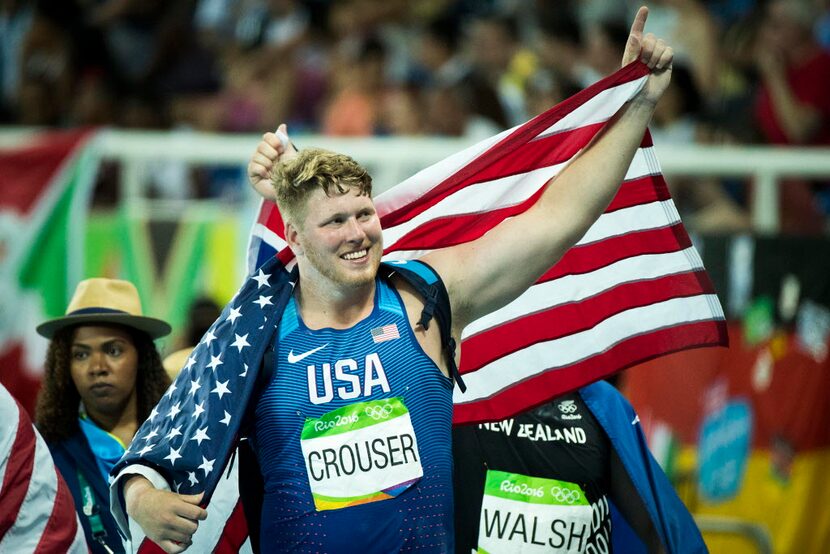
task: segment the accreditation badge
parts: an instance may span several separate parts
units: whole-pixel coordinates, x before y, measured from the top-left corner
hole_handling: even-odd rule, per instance
[[[529,477],[519,474],[488,470],[486,480],[479,528],[478,553],[517,553],[584,552],[592,533],[592,508],[583,491],[577,484],[551,479]]]
[[[417,441],[409,413],[400,397],[352,404],[332,411],[316,419],[306,418],[301,435],[301,445],[312,495],[318,511],[337,509],[396,497],[417,482],[423,475]]]

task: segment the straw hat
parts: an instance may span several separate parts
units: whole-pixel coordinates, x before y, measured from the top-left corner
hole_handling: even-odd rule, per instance
[[[79,283],[64,316],[43,323],[36,328],[37,332],[44,337],[51,339],[57,331],[69,326],[82,325],[92,325],[104,323],[124,325],[147,333],[153,339],[170,334],[171,326],[161,320],[143,316],[139,295],[134,285],[127,281],[102,278],[91,278]]]

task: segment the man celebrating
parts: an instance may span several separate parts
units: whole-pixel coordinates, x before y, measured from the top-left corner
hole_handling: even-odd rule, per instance
[[[431,252],[406,266],[425,281],[443,283],[451,315],[451,337],[442,337],[440,325],[428,325],[435,301],[397,272],[379,272],[383,248],[380,222],[371,197],[371,177],[349,157],[311,148],[298,153],[272,133],[265,134],[247,170],[259,193],[276,201],[285,222],[285,238],[297,261],[298,277],[276,315],[279,319],[273,344],[274,374],[260,384],[249,410],[252,444],[264,478],[261,543],[263,550],[313,552],[389,552],[407,550],[446,552],[454,549],[451,450],[452,378],[455,374],[454,344],[467,324],[511,302],[530,286],[585,233],[614,197],[645,131],[655,105],[670,81],[673,50],[651,35],[642,36],[648,10],[641,7],[633,24],[622,64],[639,59],[652,70],[640,93],[619,112],[593,143],[550,183],[533,207],[499,225],[476,241]],[[123,502],[127,513],[167,552],[183,552],[206,513],[201,495],[182,495],[162,489],[165,481],[142,465],[141,454],[122,463],[113,486],[114,510]],[[211,474],[215,460],[204,457],[188,476],[195,482]],[[247,335],[235,335],[239,352],[249,345]],[[174,468],[180,451],[171,446],[167,459]],[[215,355],[209,367],[218,373],[222,360]],[[227,393],[226,382],[211,392],[221,397]],[[147,438],[141,450],[151,451],[155,445]],[[270,305],[272,297],[262,295],[257,302]],[[209,440],[207,430],[191,440]],[[233,415],[226,411],[224,424],[228,426]],[[193,381],[191,393],[195,395],[200,383]],[[178,403],[168,417],[178,416]]]

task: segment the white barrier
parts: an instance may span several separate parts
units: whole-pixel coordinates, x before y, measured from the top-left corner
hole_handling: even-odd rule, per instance
[[[751,210],[755,230],[760,233],[774,233],[779,229],[778,182],[781,177],[830,178],[830,149],[731,146],[658,147],[658,158],[669,181],[674,176],[749,177],[755,185]],[[191,165],[246,165],[259,139],[256,135],[222,135],[182,131],[165,132],[105,130],[98,136],[96,144],[102,158],[121,161],[122,167],[122,193],[137,209],[146,199],[146,168],[149,163],[176,161]],[[468,141],[457,139],[427,138],[337,138],[315,135],[293,135],[292,139],[300,146],[313,145],[349,154],[367,167],[374,179],[376,194],[431,164],[470,145]],[[14,146],[34,131],[30,129],[0,128],[0,148]]]

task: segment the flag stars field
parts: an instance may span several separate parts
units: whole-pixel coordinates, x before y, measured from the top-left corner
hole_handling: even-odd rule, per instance
[[[258,285],[257,289],[265,286],[269,286],[269,282],[268,280],[271,276],[271,274],[265,274],[260,267],[257,275],[253,276],[252,278],[257,281]]]
[[[199,446],[203,440],[210,440],[210,438],[207,434],[208,426],[197,430],[194,436],[189,440],[196,440]]]
[[[203,401],[198,404],[195,404],[194,411],[192,415],[193,418],[196,418],[200,416],[205,410],[203,406],[204,405],[204,401]]]
[[[199,465],[198,468],[203,470],[206,476],[212,471],[215,460],[209,460],[202,455],[202,464]]]
[[[172,421],[181,410],[179,403],[176,403],[172,405],[167,417],[169,417]]]
[[[232,394],[228,387],[229,380],[223,381],[225,382],[218,381],[216,387],[210,393],[215,393],[219,396],[220,400],[224,394]]]
[[[215,371],[218,366],[224,364],[221,360],[221,352],[220,355],[211,355],[211,360],[207,365],[208,368]]]
[[[176,460],[182,457],[179,452],[181,448],[175,449],[170,446],[170,451],[168,455],[163,458],[169,460],[172,466],[174,466]]]
[[[233,307],[230,311],[229,315],[227,316],[226,321],[230,321],[233,324],[237,318],[241,317],[241,308],[237,308]]]
[[[247,340],[248,334],[246,333],[243,337],[235,333],[235,341],[230,345],[237,348],[241,354],[242,349],[250,345]]]

